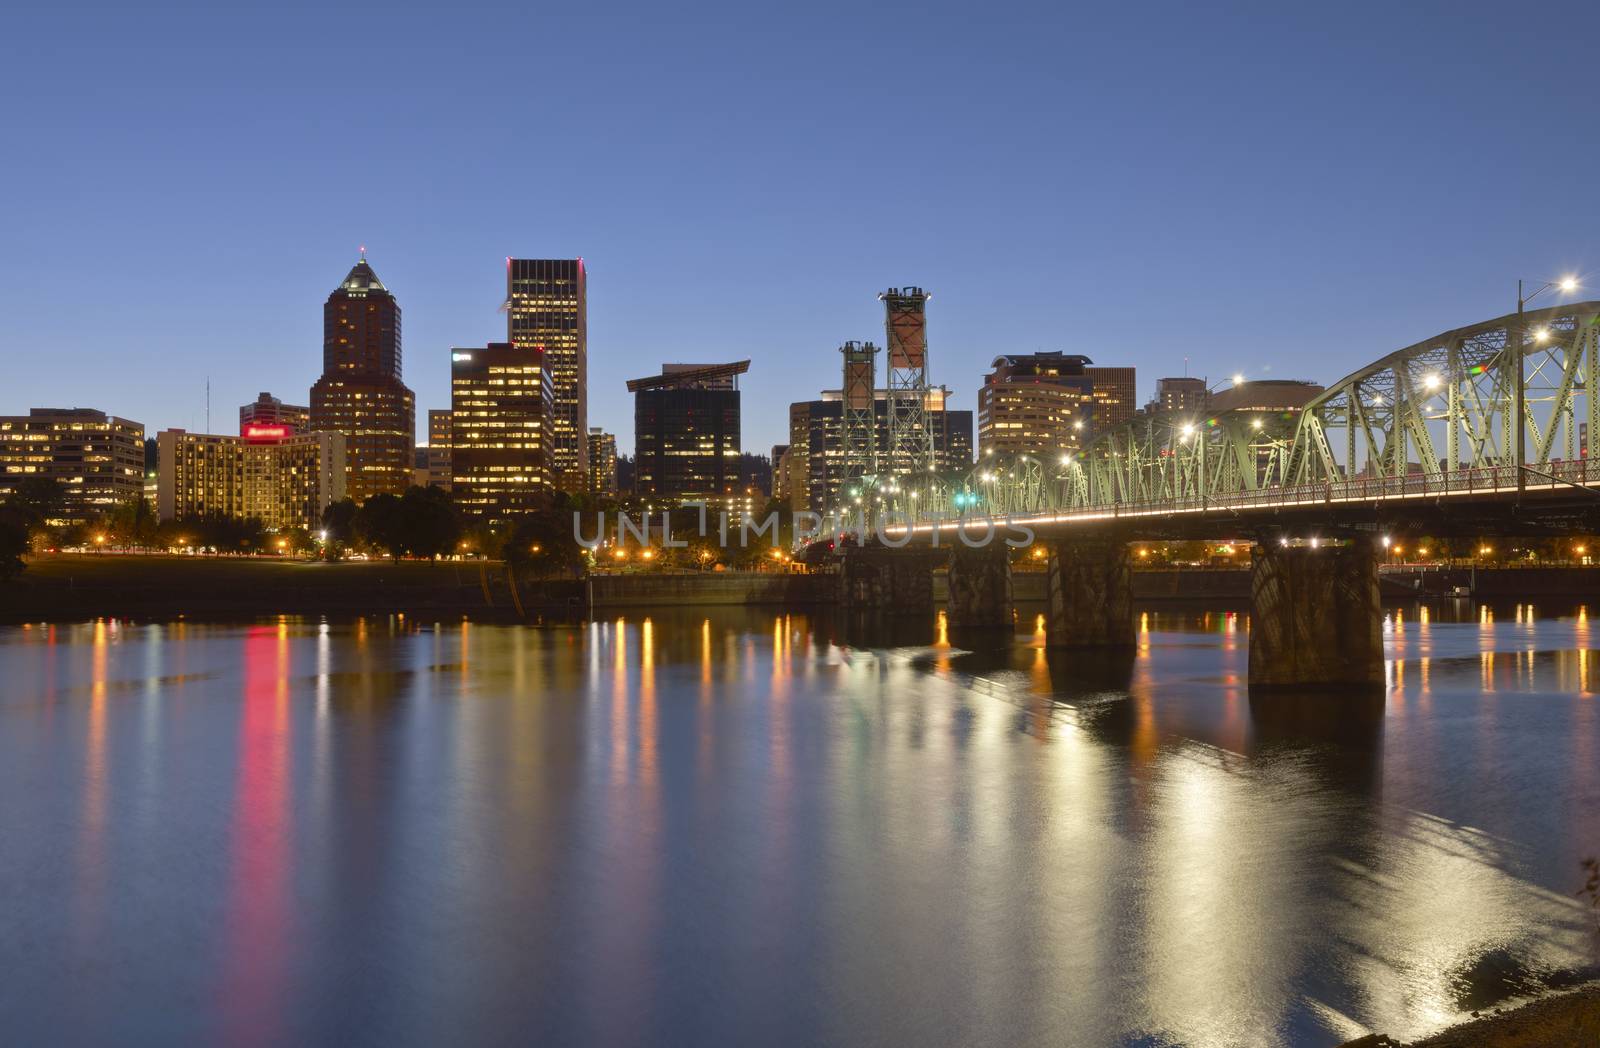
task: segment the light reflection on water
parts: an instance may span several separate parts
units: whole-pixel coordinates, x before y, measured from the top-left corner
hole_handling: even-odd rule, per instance
[[[549,630],[402,621],[39,625],[0,632],[0,891],[13,903],[0,912],[0,1023],[24,1044],[58,1041],[458,1043],[464,1040],[723,1043],[1331,1044],[1374,1028],[1411,1038],[1547,974],[1593,963],[1596,935],[1576,897],[1580,859],[1600,851],[1600,756],[1586,609],[1444,604],[1388,612],[1388,696],[1252,700],[1245,682],[1249,617],[1236,611],[1140,611],[1135,650],[1111,656],[1049,651],[1035,611],[1007,638],[933,622],[881,626],[788,612],[674,609]]]

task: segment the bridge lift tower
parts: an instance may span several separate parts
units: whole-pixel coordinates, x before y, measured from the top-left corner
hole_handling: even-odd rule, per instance
[[[888,356],[887,409],[887,444],[883,464],[884,472],[891,477],[925,473],[935,465],[932,428],[929,422],[925,307],[930,295],[918,287],[889,288],[878,296],[885,303]]]
[[[876,358],[880,348],[870,342],[846,341],[840,348],[843,359],[841,422],[842,471],[838,498],[841,506],[849,508],[856,496],[867,497],[861,486],[863,478],[878,474],[879,462],[875,404]]]

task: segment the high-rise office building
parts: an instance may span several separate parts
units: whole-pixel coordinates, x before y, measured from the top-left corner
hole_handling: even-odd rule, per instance
[[[1093,381],[1086,373],[1089,357],[1050,352],[996,357],[978,393],[978,453],[1046,455],[1078,447],[1088,435],[1096,403]]]
[[[413,478],[415,408],[412,391],[402,383],[401,310],[392,293],[382,284],[363,256],[329,297],[324,307],[324,372],[311,390],[310,424],[313,431],[342,433],[346,438],[349,497],[359,502],[379,493],[402,494]]]
[[[772,446],[770,458],[771,466],[771,482],[769,495],[780,502],[789,502],[789,455],[790,447],[787,443]]]
[[[588,484],[587,447],[587,364],[586,277],[583,259],[507,259],[507,281],[508,343],[520,350],[539,350],[548,371],[554,400],[546,435],[549,471],[554,484],[568,491],[583,491]]]
[[[635,493],[642,497],[674,500],[713,499],[724,501],[740,489],[741,418],[737,376],[748,371],[749,360],[717,365],[664,365],[660,375],[628,381],[627,387],[635,396]]]
[[[14,492],[26,480],[37,477],[55,481],[62,496],[61,516],[48,522],[53,525],[79,524],[142,496],[144,481],[144,430],[142,424],[87,408],[34,408],[25,416],[0,417],[0,501]]]
[[[592,426],[588,431],[589,480],[588,491],[593,494],[615,494],[617,490],[616,466],[617,460],[615,436]]]
[[[260,392],[255,402],[239,407],[239,418],[241,433],[247,426],[286,426],[297,433],[310,431],[310,407],[286,404],[268,392]]]
[[[452,349],[451,477],[456,503],[467,517],[496,526],[539,507],[551,484],[547,427],[554,407],[551,377],[544,350],[493,342],[485,347]]]
[[[786,454],[785,477],[791,509],[819,512],[838,505],[838,493],[845,475],[844,436],[844,400],[841,390],[824,391],[821,399],[790,405],[790,440]],[[934,467],[940,471],[970,469],[973,462],[973,413],[969,410],[947,410],[948,391],[941,387],[928,389],[925,416],[934,444]],[[874,399],[874,430],[880,448],[888,441],[889,409],[887,390],[878,389]]]
[[[1094,401],[1093,428],[1102,432],[1132,419],[1137,407],[1136,378],[1136,368],[1130,367],[1089,365],[1084,368],[1085,374],[1092,382]]]
[[[1165,377],[1157,380],[1156,393],[1147,410],[1154,412],[1177,413],[1198,413],[1207,411],[1210,397],[1206,382],[1202,377]]]
[[[423,468],[426,474],[427,486],[435,486],[448,491],[452,486],[451,452],[453,440],[452,427],[453,411],[449,409],[431,409],[428,413],[428,435],[429,441],[424,458]]]
[[[157,512],[163,520],[217,513],[238,518],[259,518],[268,529],[298,528],[316,531],[328,505],[345,497],[346,476],[345,437],[337,432],[294,433],[287,425],[246,424],[238,436],[190,433],[178,428],[158,433],[159,461]]]

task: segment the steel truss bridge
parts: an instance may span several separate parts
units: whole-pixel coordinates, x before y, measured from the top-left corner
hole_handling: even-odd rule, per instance
[[[1101,435],[1080,450],[1055,456],[986,456],[970,471],[863,477],[840,495],[842,516],[859,509],[890,535],[972,530],[1006,519],[1056,531],[1135,524],[1152,534],[1234,535],[1270,523],[1417,518],[1469,527],[1518,516],[1526,524],[1567,529],[1600,523],[1600,467],[1587,455],[1587,440],[1600,438],[1600,302],[1591,301],[1528,311],[1458,328],[1389,354],[1334,383],[1297,411],[1237,409],[1215,414],[1158,414],[1139,418]]]

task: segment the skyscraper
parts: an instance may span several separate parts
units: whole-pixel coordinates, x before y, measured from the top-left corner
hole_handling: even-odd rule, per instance
[[[978,394],[978,440],[980,453],[1044,455],[1078,447],[1087,436],[1096,401],[1093,381],[1085,372],[1091,361],[1085,356],[1050,352],[997,356]]]
[[[1198,413],[1206,411],[1210,396],[1205,378],[1185,377],[1163,377],[1157,380],[1156,394],[1148,408],[1153,411],[1173,413]]]
[[[1084,373],[1092,380],[1094,402],[1093,427],[1100,432],[1130,420],[1136,411],[1136,371],[1135,367],[1110,366],[1087,366]]]
[[[310,411],[308,407],[286,404],[268,392],[261,392],[255,402],[240,407],[239,411],[241,431],[249,425],[287,426],[297,433],[309,431]]]
[[[846,483],[844,448],[844,397],[841,391],[826,390],[820,400],[792,403],[790,410],[790,438],[784,466],[790,508],[820,512],[840,505],[839,491]],[[940,471],[965,470],[972,466],[973,412],[965,410],[947,410],[948,390],[935,386],[927,391],[923,415],[933,442],[933,467]],[[889,390],[877,389],[872,403],[875,437],[879,447],[887,445],[890,414]]]
[[[592,427],[588,430],[589,490],[591,494],[615,494],[617,490],[616,463],[617,459],[615,436],[597,427]]]
[[[546,431],[553,395],[542,349],[519,349],[507,343],[492,343],[484,347],[452,349],[451,486],[461,511],[472,519],[498,526],[539,507],[550,486]]]
[[[311,387],[310,421],[312,430],[342,433],[346,438],[349,497],[359,502],[381,492],[402,494],[412,481],[415,413],[413,393],[402,383],[401,310],[396,300],[378,278],[363,256],[329,297],[324,307],[324,365],[322,377]]]
[[[428,444],[425,457],[425,467],[429,485],[451,490],[451,451],[453,440],[453,411],[449,409],[429,409],[428,414]]]
[[[748,370],[749,360],[717,365],[664,365],[660,375],[628,381],[628,390],[635,394],[635,493],[641,496],[671,499],[724,499],[740,489],[741,418],[737,376]]]
[[[588,483],[586,281],[583,259],[507,259],[507,282],[508,342],[518,350],[540,350],[549,373],[553,397],[552,412],[546,432],[551,481],[566,491],[583,491]]]

